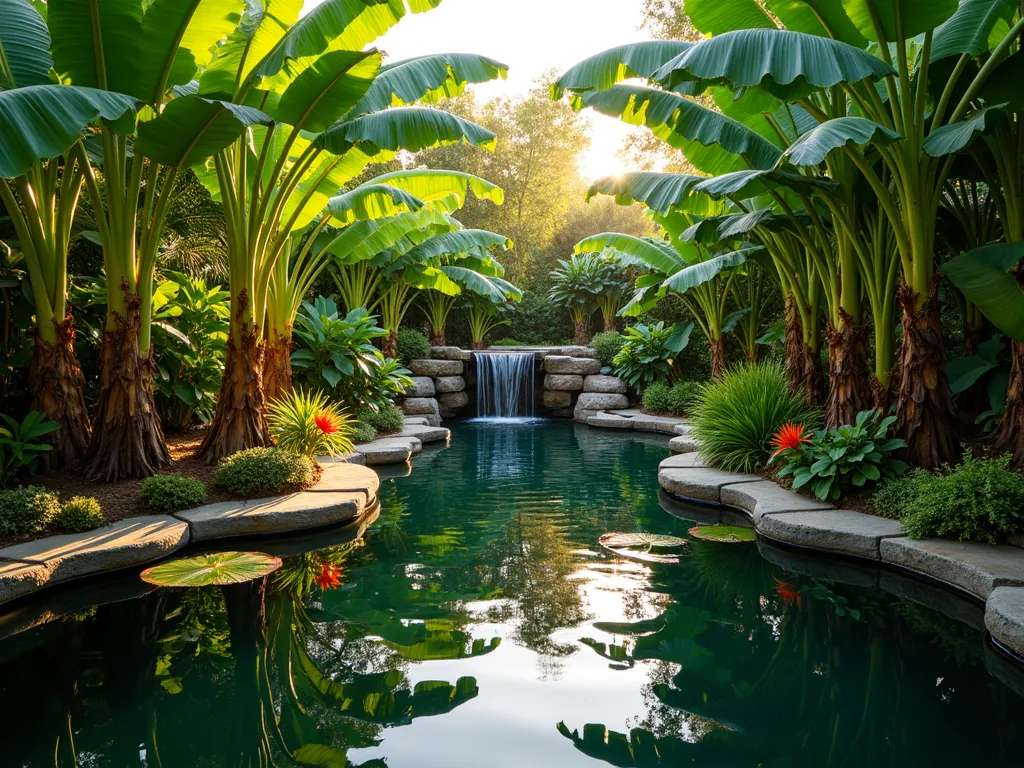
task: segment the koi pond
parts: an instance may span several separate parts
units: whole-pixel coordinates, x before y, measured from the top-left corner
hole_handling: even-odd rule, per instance
[[[222,588],[154,589],[129,574],[46,597],[0,619],[0,766],[174,767],[285,766],[426,768],[464,766],[949,766],[1018,764],[1024,751],[1024,699],[1012,666],[987,646],[982,631],[908,599],[773,564],[787,560],[761,544],[689,540],[676,564],[620,558],[597,545],[606,532],[647,532],[688,538],[690,523],[663,510],[654,467],[668,453],[664,437],[604,433],[568,423],[475,421],[455,425],[450,449],[424,452],[408,477],[383,476],[380,516],[364,529],[326,532],[288,540],[255,540],[236,547],[283,555],[284,567],[262,581]],[[965,616],[981,609],[948,598]],[[904,594],[934,589],[913,581]],[[695,521],[709,516],[707,508],[693,507]],[[989,670],[1001,664],[1003,682]]]

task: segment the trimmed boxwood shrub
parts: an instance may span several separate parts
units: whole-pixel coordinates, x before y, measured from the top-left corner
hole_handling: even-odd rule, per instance
[[[0,492],[0,535],[22,535],[42,532],[54,522],[61,510],[58,496],[41,487],[33,486],[24,487]]]
[[[431,355],[431,346],[428,339],[422,332],[409,328],[402,327],[398,329],[397,340],[397,353],[399,361],[406,367],[413,360],[429,359]]]
[[[591,341],[591,347],[595,350],[602,365],[603,366],[612,366],[615,356],[618,354],[625,342],[625,338],[617,332],[613,331],[605,331],[595,335]]]
[[[167,474],[150,477],[143,481],[139,488],[139,496],[146,501],[148,506],[161,511],[172,512],[187,509],[201,505],[206,499],[206,488],[203,482],[195,478],[184,477],[176,474]]]
[[[376,439],[376,431],[372,425],[360,421],[355,421],[353,427],[352,441],[357,444],[367,443]]]
[[[872,498],[876,514],[891,519],[899,519],[917,497],[918,491],[918,484],[921,478],[928,475],[928,471],[915,469],[902,476],[886,479],[879,485]]]
[[[663,382],[655,382],[647,387],[643,392],[642,400],[644,408],[648,411],[653,412],[669,412],[671,409],[670,399],[671,395],[671,387]]]
[[[999,458],[975,458],[968,449],[960,465],[945,468],[945,473],[922,473],[917,476],[915,492],[900,519],[909,536],[913,538],[938,537],[994,543],[1004,534],[1024,532],[1024,477],[1008,469],[1011,457],[1007,455]]]
[[[106,522],[100,505],[97,499],[90,497],[75,496],[62,504],[59,512],[54,521],[54,526],[68,533],[77,533],[89,531],[104,526]]]
[[[356,417],[359,421],[372,427],[380,435],[401,431],[404,426],[404,415],[401,409],[394,405],[388,405],[376,410],[364,405],[356,412]]]
[[[302,455],[277,448],[254,448],[235,453],[220,460],[214,472],[213,481],[216,487],[235,495],[248,498],[276,494],[309,486],[314,480],[314,460]]]
[[[806,407],[802,393],[789,394],[785,370],[780,363],[765,362],[728,369],[719,381],[700,386],[691,413],[694,436],[701,445],[700,456],[712,464],[728,471],[751,472],[766,464],[771,452],[769,441],[782,425],[789,423],[800,424],[812,430],[818,419],[818,410]]]
[[[683,415],[688,414],[700,390],[700,383],[691,381],[680,381],[671,386],[661,382],[656,382],[645,389],[643,395],[643,404],[645,409],[650,412]]]

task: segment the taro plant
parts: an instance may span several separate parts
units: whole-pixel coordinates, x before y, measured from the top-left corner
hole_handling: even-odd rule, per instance
[[[687,346],[694,324],[690,323],[666,327],[664,321],[649,326],[641,324],[627,328],[623,335],[625,341],[613,359],[616,375],[625,380],[630,386],[641,389],[657,382],[667,383],[677,379],[678,372],[674,365],[675,358]]]
[[[807,486],[817,498],[835,500],[853,488],[863,488],[880,480],[903,475],[907,470],[909,465],[891,456],[893,452],[907,448],[905,440],[887,437],[889,429],[896,420],[894,416],[882,418],[876,409],[859,412],[854,424],[818,431],[812,436],[804,435],[802,425],[786,424],[776,435],[772,443],[778,448],[769,461],[784,460],[786,465],[777,473],[779,477],[792,476],[794,491]]]
[[[20,423],[6,414],[2,416],[8,427],[0,427],[0,487],[5,488],[24,471],[34,473],[42,455],[52,449],[52,445],[41,441],[45,436],[60,429],[60,424],[48,420],[41,411],[31,411]]]
[[[268,425],[278,447],[310,457],[329,455],[334,457],[353,451],[354,422],[337,404],[330,402],[321,391],[298,391],[294,390],[271,402],[268,414]]]

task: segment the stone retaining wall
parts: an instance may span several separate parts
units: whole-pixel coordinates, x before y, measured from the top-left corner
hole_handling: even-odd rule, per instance
[[[439,427],[442,419],[454,417],[469,405],[470,399],[467,392],[468,380],[473,380],[472,353],[455,347],[432,347],[432,358],[411,361],[408,366],[413,378],[413,386],[406,391],[406,398],[396,401],[406,415],[427,417],[429,426]]]

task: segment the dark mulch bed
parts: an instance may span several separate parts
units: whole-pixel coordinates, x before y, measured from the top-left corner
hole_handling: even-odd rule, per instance
[[[94,497],[98,500],[107,521],[113,522],[129,517],[161,513],[147,507],[137,494],[141,479],[128,479],[113,483],[96,482],[85,479],[78,469],[66,469],[25,478],[24,483],[44,487],[48,490],[59,494],[62,501],[78,496]],[[207,486],[207,503],[234,499],[231,495],[215,490],[212,485],[213,466],[195,456],[205,432],[199,429],[166,437],[173,465],[164,472],[200,479]],[[37,534],[19,537],[0,537],[0,548],[41,537]],[[61,531],[48,531],[43,535],[55,535]]]

